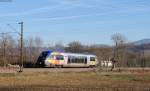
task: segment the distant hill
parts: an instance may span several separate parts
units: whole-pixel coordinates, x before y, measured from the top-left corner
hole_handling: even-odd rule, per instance
[[[150,39],[144,39],[142,40],[141,40],[133,42],[133,44],[138,46],[139,45],[145,45],[150,44]]]
[[[128,49],[133,52],[138,52],[136,51],[141,52],[144,50],[146,53],[146,54],[150,54],[150,39],[141,39],[143,40],[139,40],[131,43],[133,45],[128,48]]]

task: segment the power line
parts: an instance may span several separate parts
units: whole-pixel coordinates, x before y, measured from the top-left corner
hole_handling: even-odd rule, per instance
[[[9,24],[6,25],[10,27],[8,28],[10,28],[15,32],[13,33],[18,33],[16,34],[20,35],[20,42],[21,40],[20,46],[21,44],[20,53],[20,62],[21,60],[20,65],[20,71],[18,72],[23,72],[23,22],[21,22],[17,23],[21,25],[21,32],[18,32],[14,27]]]
[[[16,29],[9,24],[6,25],[10,28],[14,31],[14,33],[20,34],[18,35],[21,35]]]
[[[17,33],[15,32],[2,32],[4,33],[0,33],[1,34],[6,34]]]

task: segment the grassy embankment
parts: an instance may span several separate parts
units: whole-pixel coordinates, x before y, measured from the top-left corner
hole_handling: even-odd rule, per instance
[[[73,87],[78,87],[87,88],[112,87],[119,87],[127,88],[125,87],[131,88],[129,87],[136,88],[145,88],[150,87],[150,73],[128,73],[130,72],[122,73],[116,73],[118,72],[112,73],[111,72],[105,73],[96,73],[92,72],[82,73],[58,73],[40,72],[24,72],[24,73],[6,74],[0,74],[0,88],[9,88],[28,87],[30,88],[35,87]]]

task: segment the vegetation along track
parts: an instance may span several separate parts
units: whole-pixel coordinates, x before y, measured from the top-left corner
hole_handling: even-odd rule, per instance
[[[19,87],[17,88],[0,88],[0,91],[150,91],[150,88],[117,88],[115,87],[113,88],[111,87],[112,88],[108,87],[92,88],[86,88],[82,87],[84,88],[80,87]]]

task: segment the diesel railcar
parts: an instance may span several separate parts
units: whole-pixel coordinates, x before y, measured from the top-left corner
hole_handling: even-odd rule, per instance
[[[43,51],[40,55],[38,59],[36,64],[41,67],[95,67],[98,63],[97,57],[94,55],[89,54],[73,53],[59,52],[47,51]]]

